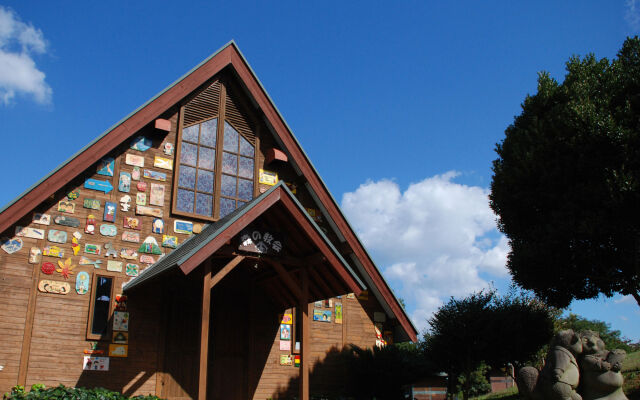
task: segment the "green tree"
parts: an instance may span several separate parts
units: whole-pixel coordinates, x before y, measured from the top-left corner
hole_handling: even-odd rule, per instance
[[[632,295],[640,306],[640,172],[640,40],[636,37],[626,39],[615,60],[597,59],[592,54],[582,58],[574,56],[566,64],[567,73],[561,84],[544,72],[539,74],[537,93],[526,97],[522,106],[522,112],[506,130],[504,140],[495,147],[499,157],[493,163],[490,205],[499,217],[498,227],[508,237],[511,247],[507,265],[515,282],[523,288],[531,290],[549,304],[564,308],[574,299],[594,298],[601,293],[609,297],[616,293]]]
[[[449,393],[455,390],[454,384],[460,382],[464,400],[469,398],[474,380],[474,374],[483,363],[494,368],[499,368],[511,363],[517,366],[523,364],[537,353],[552,337],[554,317],[552,311],[542,303],[528,297],[511,294],[504,297],[498,297],[494,291],[482,291],[461,299],[452,298],[437,311],[429,321],[430,329],[424,336],[425,355],[449,375]]]
[[[622,337],[620,330],[611,330],[610,324],[597,320],[589,320],[581,316],[571,313],[567,316],[559,319],[559,329],[572,329],[577,332],[587,330],[591,330],[599,333],[599,335],[605,344],[608,350],[619,349],[625,350],[628,353],[633,352],[634,348],[630,345],[630,341]]]

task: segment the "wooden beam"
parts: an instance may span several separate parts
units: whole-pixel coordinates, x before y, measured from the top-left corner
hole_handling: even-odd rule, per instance
[[[39,274],[40,269],[33,265],[32,276],[32,282],[29,296],[26,317],[20,360],[18,376],[18,385],[25,386],[26,382],[33,330],[37,297],[37,290]],[[40,239],[37,244],[41,245]]]
[[[299,302],[299,306],[301,310],[301,317],[302,321],[301,328],[301,334],[302,338],[301,343],[301,360],[299,382],[299,400],[309,400],[309,381],[310,353],[311,347],[309,331],[310,327],[309,316],[310,315],[308,298],[309,286],[309,282],[307,270],[303,268],[302,273],[302,285],[301,296]]]
[[[317,252],[304,258],[303,263],[307,266],[312,266],[322,262],[326,262],[326,258],[321,252]]]
[[[323,292],[327,295],[326,298],[333,297],[337,295],[340,295],[341,293],[334,292],[326,283],[324,279],[316,272],[314,268],[309,268],[309,272],[311,276],[318,286],[320,286]]]
[[[210,290],[218,283],[230,272],[240,263],[245,259],[245,256],[238,255],[228,263],[219,271],[211,278],[210,285]]]
[[[300,288],[293,278],[279,262],[271,259],[267,260],[275,269],[278,274],[298,300],[302,295]]]
[[[199,372],[198,400],[206,400],[207,394],[207,381],[208,357],[210,317],[211,285],[212,275],[211,277],[212,264],[211,260],[207,260],[206,262],[203,280],[201,319],[201,334]]]

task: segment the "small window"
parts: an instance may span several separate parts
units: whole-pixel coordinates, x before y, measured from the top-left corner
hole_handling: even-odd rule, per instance
[[[109,322],[111,317],[111,313],[113,293],[113,282],[114,278],[110,276],[106,276],[94,275],[92,296],[89,313],[89,323],[87,331],[87,338],[92,340],[109,339]]]
[[[254,190],[254,163],[255,151],[253,145],[241,135],[226,121],[224,123],[224,140],[222,158],[220,212],[221,218],[228,214],[252,199]]]

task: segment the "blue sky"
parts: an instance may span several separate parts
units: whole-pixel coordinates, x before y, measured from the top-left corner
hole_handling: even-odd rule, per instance
[[[504,267],[505,246],[486,203],[495,143],[500,141],[527,93],[535,92],[537,71],[545,70],[561,80],[568,56],[593,52],[599,57],[614,57],[626,36],[640,33],[640,1],[490,2],[457,1],[453,2],[190,2],[186,5],[163,1],[113,2],[46,2],[41,1],[1,1],[0,36],[0,132],[6,152],[0,163],[5,178],[0,203],[4,204],[231,39],[235,39],[398,295],[405,299],[414,322],[422,329],[429,314],[451,295],[460,296],[493,283],[504,292],[510,283]],[[633,340],[640,340],[640,308],[635,302],[619,297],[574,303],[571,310],[587,317],[604,320]]]

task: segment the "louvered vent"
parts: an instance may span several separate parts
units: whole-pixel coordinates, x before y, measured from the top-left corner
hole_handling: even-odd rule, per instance
[[[216,81],[200,93],[184,106],[184,119],[183,126],[188,126],[201,121],[209,119],[218,115],[220,91],[220,82]]]
[[[227,95],[225,107],[225,117],[233,126],[239,132],[251,143],[255,145],[256,141],[255,130],[247,115],[241,111],[239,107],[237,106],[238,102],[234,94],[229,90],[227,90]]]

